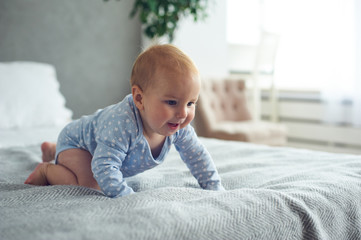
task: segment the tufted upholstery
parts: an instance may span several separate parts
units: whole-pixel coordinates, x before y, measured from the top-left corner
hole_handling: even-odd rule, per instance
[[[263,121],[253,121],[250,113],[247,107],[247,103],[245,93],[245,84],[243,80],[227,79],[208,79],[203,82],[200,97],[196,109],[195,126],[198,136],[217,138],[228,140],[234,140],[271,145],[284,145],[286,142],[286,129],[283,125],[275,123]]]

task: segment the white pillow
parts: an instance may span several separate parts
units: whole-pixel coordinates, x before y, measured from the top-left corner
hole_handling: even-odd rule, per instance
[[[56,78],[55,68],[49,64],[30,62],[10,62],[6,63],[0,63],[0,129],[22,128],[50,126],[58,126],[63,125],[70,121],[72,116],[72,111],[65,107],[65,99],[59,90],[59,84]]]

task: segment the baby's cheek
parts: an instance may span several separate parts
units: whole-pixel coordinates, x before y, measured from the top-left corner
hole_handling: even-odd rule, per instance
[[[188,114],[187,118],[189,118],[189,122],[190,122],[194,119],[195,115],[195,109],[193,108]]]
[[[187,118],[186,119],[183,123],[182,125],[181,123],[181,128],[183,128],[187,126],[193,119],[194,117],[194,113],[192,114],[188,114]]]

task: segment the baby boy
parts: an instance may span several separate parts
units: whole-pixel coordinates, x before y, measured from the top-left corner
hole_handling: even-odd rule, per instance
[[[165,159],[170,147],[174,145],[180,156],[203,189],[216,190],[224,190],[219,176],[210,154],[200,142],[193,128],[190,124],[195,114],[195,105],[198,99],[200,91],[200,78],[198,70],[191,59],[178,48],[169,44],[152,46],[138,56],[133,66],[131,78],[131,93],[118,103],[97,111],[93,115],[85,116],[68,124],[60,133],[57,144],[46,142],[42,144],[43,162],[38,165],[25,182],[26,184],[43,185],[80,185],[100,190],[109,197],[116,197],[128,195],[134,193],[131,187],[127,185],[126,178],[137,174],[161,164]],[[55,158],[55,164],[48,163]]]

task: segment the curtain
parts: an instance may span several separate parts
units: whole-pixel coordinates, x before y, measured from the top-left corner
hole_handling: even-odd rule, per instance
[[[359,23],[357,19],[357,0],[332,0],[327,3],[332,5],[332,8],[327,10],[336,14],[330,21],[334,27],[335,37],[330,40],[337,49],[335,56],[329,56],[335,58],[335,64],[330,66],[329,72],[334,74],[329,81],[331,81],[322,88],[322,100],[325,104],[324,121],[331,124],[350,124],[356,126],[361,126],[361,87],[361,77],[360,72],[357,66],[361,66],[359,50],[357,50],[360,46],[360,42],[357,38],[361,31]]]
[[[332,124],[350,124],[361,127],[361,0],[261,0],[257,1],[251,0],[228,0],[228,42],[234,44],[257,44],[259,32],[263,31],[279,33],[281,38],[278,50],[274,74],[277,87],[285,89],[313,90],[321,92],[321,100],[324,105],[323,121]]]
[[[354,10],[355,16],[355,37],[356,41],[355,48],[355,80],[353,96],[353,116],[352,120],[353,124],[360,127],[361,125],[361,1],[357,0],[355,0]]]
[[[276,65],[277,85],[286,88],[304,89],[321,91],[321,100],[324,104],[324,122],[332,124],[350,124],[361,127],[361,76],[360,72],[361,64],[360,48],[361,40],[361,6],[360,0],[262,0],[265,9],[263,28],[281,32],[282,37]]]

